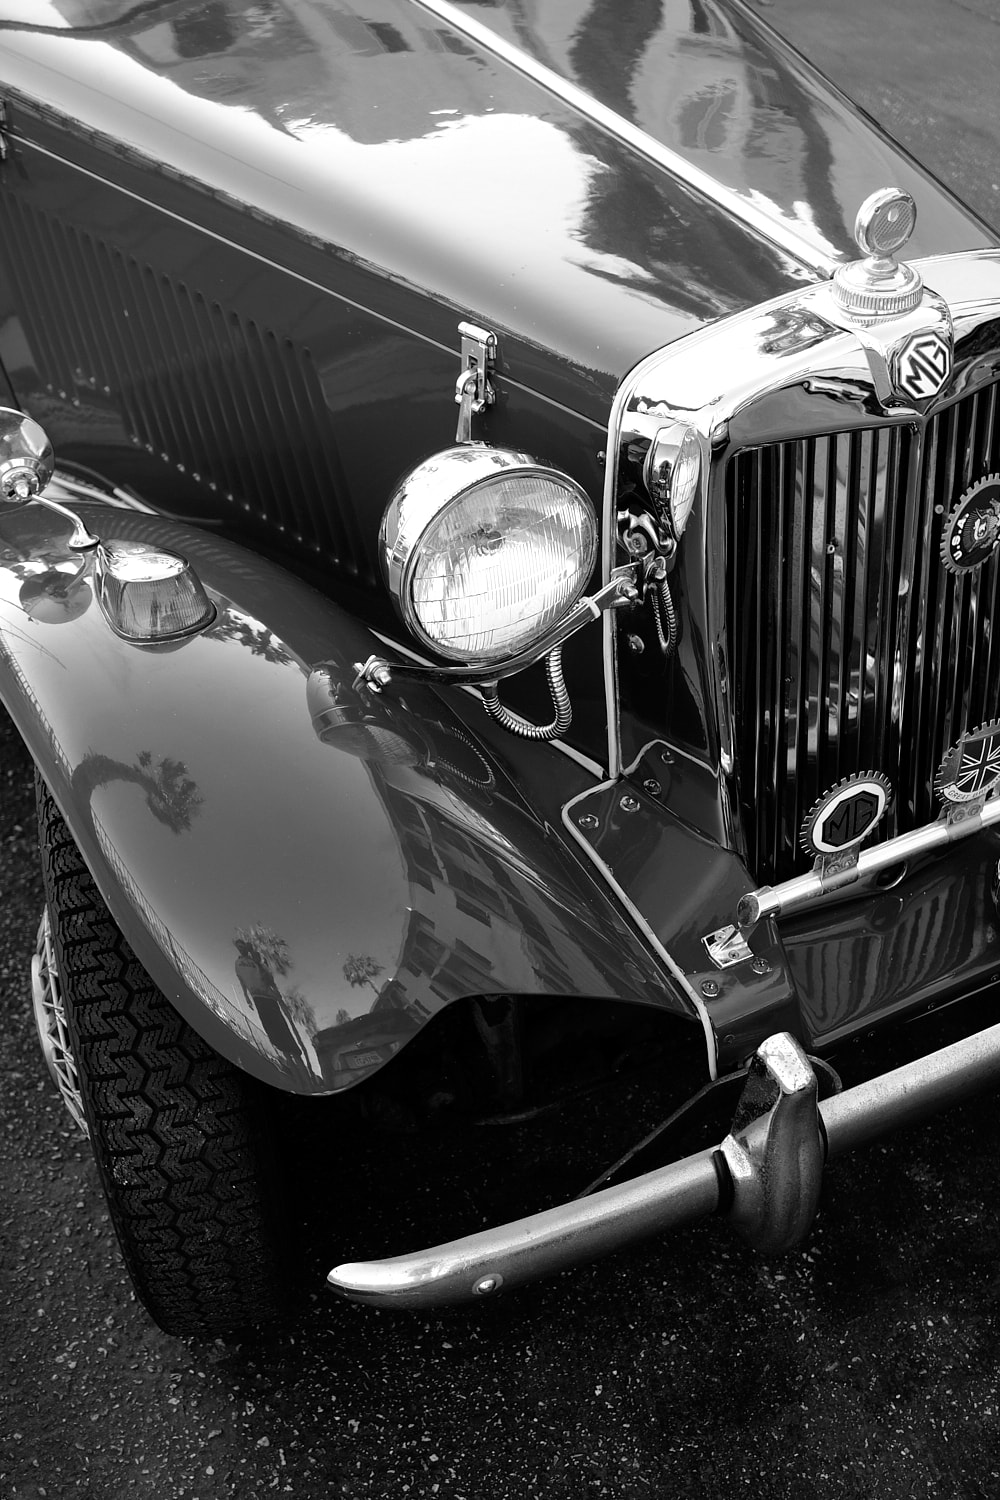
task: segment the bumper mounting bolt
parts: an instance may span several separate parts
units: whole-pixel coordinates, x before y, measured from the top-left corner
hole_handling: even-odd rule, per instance
[[[718,996],[720,992],[720,987],[719,982],[709,979],[702,982],[700,988],[703,996],[710,999]]]
[[[620,800],[620,806],[621,810],[627,813],[633,813],[640,810],[641,804],[638,798],[631,794],[626,794]]]
[[[653,778],[649,778],[643,781],[643,788],[651,797],[658,797],[661,792],[661,784]]]
[[[588,813],[581,815],[578,819],[578,825],[582,830],[589,831],[595,830],[599,825],[599,819],[595,814]]]
[[[753,972],[758,975],[765,975],[770,973],[770,964],[764,957],[755,957],[752,962],[751,967]]]

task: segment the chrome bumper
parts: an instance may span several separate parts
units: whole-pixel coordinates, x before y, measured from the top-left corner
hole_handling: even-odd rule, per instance
[[[824,1162],[897,1127],[918,1122],[1000,1080],[1000,1024],[832,1097],[818,1101],[816,1074],[799,1045],[787,1032],[768,1038],[756,1052],[730,1134],[719,1144],[632,1180],[532,1216],[435,1247],[386,1260],[342,1264],[328,1274],[330,1288],[352,1301],[384,1306],[421,1307],[472,1300],[538,1278],[721,1210],[754,1247],[768,1254],[791,1248],[807,1233],[816,1211]]]

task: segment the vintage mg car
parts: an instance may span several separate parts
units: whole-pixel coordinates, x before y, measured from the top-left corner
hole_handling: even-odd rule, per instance
[[[415,1129],[444,1109],[463,1121],[514,1119],[617,1080],[621,1059],[656,1055],[676,1101],[655,1130],[608,1104],[608,1160],[532,1211],[438,1244],[329,1245],[330,1286],[344,1297],[394,1307],[473,1299],[715,1212],[766,1253],[796,1245],[813,1221],[825,1160],[1000,1078],[1000,1027],[982,1019],[1000,968],[1000,252],[995,235],[856,112],[740,0],[254,0],[0,0],[0,693],[36,763],[45,900],[32,983],[41,1047],[68,1107],[90,1139],[132,1280],[155,1320],[174,1333],[213,1334],[277,1318],[306,1276],[287,1248],[296,1206],[281,1150],[291,1109],[330,1133],[387,1097]]]

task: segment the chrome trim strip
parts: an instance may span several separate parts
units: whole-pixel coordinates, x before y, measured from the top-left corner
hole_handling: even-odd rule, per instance
[[[961,815],[954,812],[932,823],[900,835],[861,853],[856,864],[846,871],[828,877],[815,870],[771,887],[762,887],[744,896],[739,905],[739,923],[745,928],[752,926],[762,918],[781,914],[831,893],[840,893],[866,876],[965,839],[1000,822],[1000,795],[987,801],[980,810]]]
[[[591,844],[584,838],[570,816],[571,809],[584,800],[617,784],[616,776],[579,794],[566,803],[562,810],[562,820],[568,831],[594,865],[684,993],[689,998],[702,1025],[706,1043],[709,1077],[714,1081],[718,1076],[718,1056],[715,1032],[705,1002],[660,940],[640,910],[635,905]]]
[[[816,275],[829,277],[841,260],[793,228],[776,212],[767,212],[735,190],[730,189],[542,63],[458,9],[447,0],[411,0],[414,3],[534,81],[613,136],[743,223],[747,228]]]
[[[58,501],[67,507],[81,503],[100,504],[153,516],[168,521],[174,521],[178,519],[168,512],[159,511],[125,490],[109,484],[105,488],[95,480],[91,481],[59,469],[58,464],[46,489],[46,497]]]
[[[605,777],[605,767],[572,746],[560,740],[546,742],[546,748],[556,750],[571,759],[596,778]],[[433,665],[428,658],[392,637],[378,631],[371,631],[372,635],[384,645],[416,663],[426,666]],[[481,704],[483,695],[478,687],[465,684],[457,684],[457,689],[469,695]]]
[[[352,1301],[392,1307],[424,1307],[472,1300],[610,1252],[664,1230],[679,1227],[717,1211],[730,1173],[720,1165],[721,1145],[591,1195],[491,1229],[407,1255],[335,1266],[326,1279],[332,1290]],[[816,1112],[802,1112],[792,1126],[792,1135],[814,1133],[818,1116],[828,1161],[897,1127],[912,1125],[1000,1081],[1000,1023],[819,1103]],[[739,1131],[740,1140],[753,1149],[766,1129],[766,1116]],[[779,1161],[785,1179],[771,1186],[776,1192],[796,1186]],[[764,1042],[757,1055],[790,1039],[780,1035]],[[784,1162],[795,1159],[795,1151],[782,1153]]]
[[[370,303],[363,304],[292,268],[283,267],[283,272],[302,284],[375,320],[407,338],[413,338],[447,355],[455,357],[454,345],[432,337],[372,308]],[[603,430],[602,423],[516,379],[504,371],[504,389],[523,392],[552,408],[588,425],[598,432]],[[201,224],[198,233],[236,250],[267,267],[273,265],[262,253],[255,251],[245,242],[234,240]],[[27,137],[15,133],[11,136],[20,144],[58,163],[65,164],[64,158]],[[112,183],[116,191],[148,208],[150,200],[116,182]],[[107,185],[108,179],[74,162],[73,169],[101,185]],[[183,225],[189,223],[183,217],[158,203],[157,212]],[[247,206],[241,199],[233,198],[232,202],[242,210]]]
[[[427,666],[401,665],[373,655],[358,667],[358,677],[376,691],[380,691],[397,679],[421,680],[442,685],[478,684],[490,685],[520,672],[542,660],[585,625],[598,618],[603,612],[625,604],[637,597],[634,567],[626,566],[615,571],[610,582],[603,585],[596,594],[579,599],[566,614],[532,645],[503,660],[468,664],[436,663]]]

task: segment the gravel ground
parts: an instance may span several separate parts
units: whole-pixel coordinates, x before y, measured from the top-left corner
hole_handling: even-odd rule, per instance
[[[0,1223],[0,1498],[210,1500],[270,1493],[305,1496],[441,1496],[443,1500],[658,1496],[935,1497],[952,1500],[1000,1496],[1000,1398],[996,1325],[1000,1273],[996,1103],[991,1097],[830,1169],[819,1221],[805,1248],[784,1260],[757,1260],[714,1223],[481,1307],[429,1317],[339,1306],[318,1290],[286,1333],[264,1344],[186,1344],[156,1331],[130,1294],[87,1151],[62,1113],[39,1057],[27,1001],[27,966],[40,904],[28,762],[7,729],[0,732],[0,1129],[3,1141]],[[765,14],[998,224],[996,83],[997,1],[885,0],[876,13],[863,0],[781,0]],[[338,1141],[339,1160],[309,1141],[298,1167],[320,1201],[353,1148]],[[427,1191],[406,1205],[406,1235],[429,1233],[437,1211]],[[354,1155],[341,1202],[371,1190],[372,1173]],[[572,1144],[556,1122],[539,1145],[558,1161]],[[385,1181],[409,1176],[403,1151]],[[313,1258],[316,1286],[326,1263],[320,1245]]]
[[[262,1494],[445,1497],[449,1500],[655,1496],[884,1497],[972,1497],[1000,1495],[1000,1382],[996,1354],[1000,1209],[997,1204],[995,1103],[990,1098],[829,1170],[822,1214],[805,1249],[781,1260],[759,1260],[713,1223],[484,1306],[429,1317],[342,1306],[318,1291],[284,1334],[264,1343],[183,1343],[157,1332],[131,1297],[86,1148],[68,1125],[43,1069],[28,1012],[25,973],[40,896],[35,864],[28,765],[8,730],[2,745],[3,900],[0,904],[0,1126],[5,1144],[0,1232],[0,1496],[206,1500]],[[407,1234],[430,1233],[436,1209],[428,1195],[406,1206]],[[323,1190],[329,1167],[325,1152],[307,1137],[301,1170]],[[557,1123],[546,1128],[541,1148],[559,1155],[571,1145]],[[356,1163],[349,1191],[363,1190],[367,1172]],[[321,1245],[313,1259],[316,1286],[323,1266]]]

